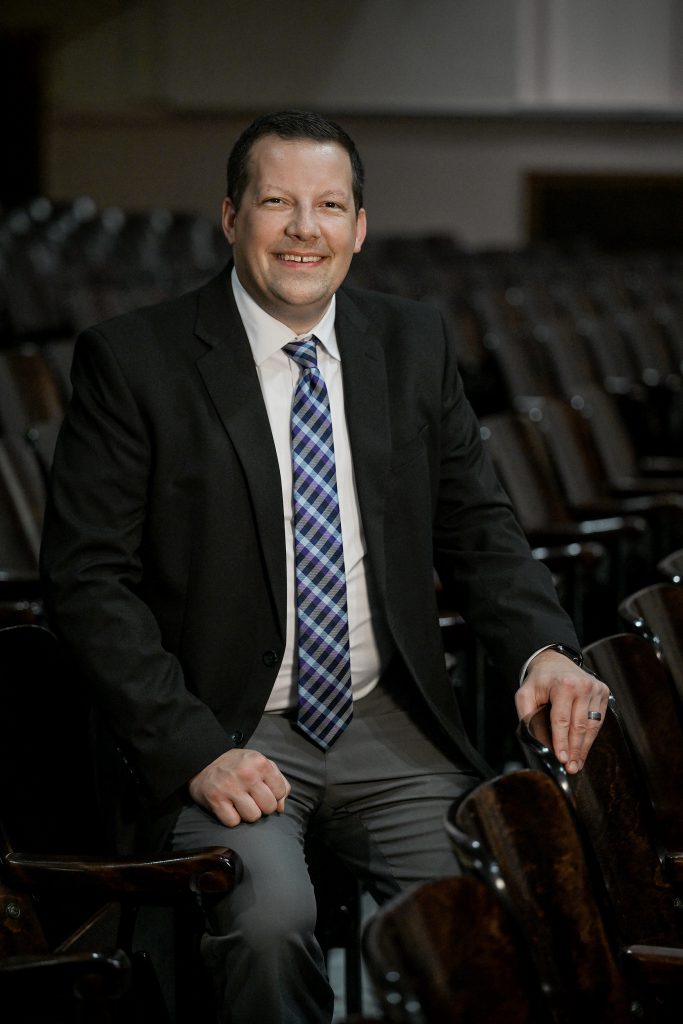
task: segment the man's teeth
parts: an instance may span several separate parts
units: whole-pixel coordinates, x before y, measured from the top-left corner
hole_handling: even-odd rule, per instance
[[[304,256],[289,254],[282,254],[278,257],[283,260],[292,262],[309,263],[317,262],[322,258],[318,256]]]

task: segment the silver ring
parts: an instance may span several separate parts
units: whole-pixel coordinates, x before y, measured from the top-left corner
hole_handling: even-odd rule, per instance
[[[601,712],[597,711],[589,711],[587,716],[589,720],[595,721],[599,721],[603,718]]]

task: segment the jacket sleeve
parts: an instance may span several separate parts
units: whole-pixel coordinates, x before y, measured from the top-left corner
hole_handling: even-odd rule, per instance
[[[135,394],[102,330],[91,329],[78,338],[72,371],[73,395],[57,443],[45,516],[41,554],[41,570],[48,623],[63,642],[146,791],[155,800],[163,799],[183,787],[187,780],[229,746],[228,736],[209,708],[188,690],[177,658],[164,647],[158,624],[144,597],[145,569],[141,555],[145,535],[147,496],[156,455],[142,400]]]
[[[517,521],[509,499],[498,480],[480,436],[479,423],[465,395],[455,359],[453,344],[444,326],[445,341],[439,442],[433,455],[434,505],[434,565],[445,587],[452,593],[462,614],[478,634],[492,658],[513,683],[518,681],[521,666],[533,652],[548,644],[563,643],[576,648],[580,646],[572,622],[561,607],[550,572],[545,565],[533,557],[527,540]]]

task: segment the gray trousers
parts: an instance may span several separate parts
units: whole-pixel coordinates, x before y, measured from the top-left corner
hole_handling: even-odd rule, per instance
[[[353,721],[328,752],[322,752],[296,730],[289,716],[266,714],[247,744],[275,761],[292,786],[284,812],[231,828],[224,827],[210,814],[193,803],[181,812],[171,840],[175,849],[212,845],[229,846],[243,858],[244,876],[231,894],[205,906],[207,929],[202,941],[202,954],[214,980],[220,1024],[327,1024],[332,1018],[334,996],[327,978],[323,955],[314,936],[317,906],[304,855],[304,837],[311,832],[333,848],[361,879],[378,902],[423,881],[459,873],[444,827],[444,816],[449,805],[477,783],[478,777],[447,742],[438,740],[426,714],[415,707],[417,697],[409,698],[404,689],[394,693],[384,684],[355,704]]]

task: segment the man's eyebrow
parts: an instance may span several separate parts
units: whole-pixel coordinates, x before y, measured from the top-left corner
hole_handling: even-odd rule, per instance
[[[285,195],[291,193],[290,189],[284,186],[266,182],[258,187],[257,191],[260,193],[277,193]],[[348,200],[352,194],[349,190],[334,188],[323,191],[319,194],[319,198],[342,198]]]

